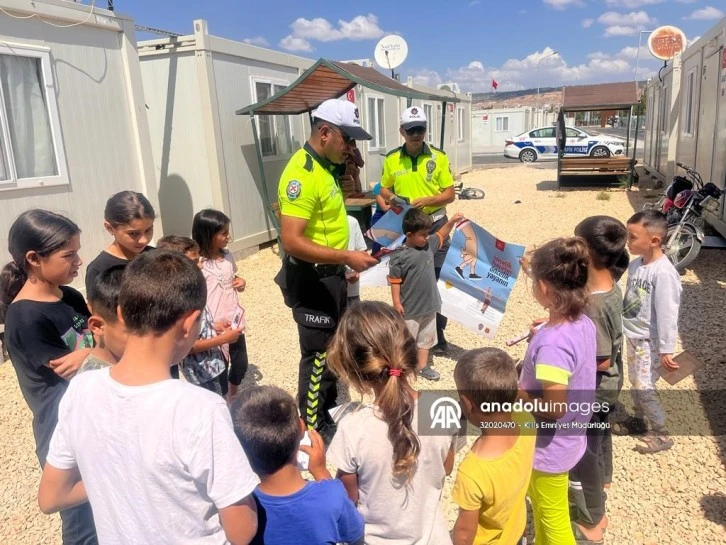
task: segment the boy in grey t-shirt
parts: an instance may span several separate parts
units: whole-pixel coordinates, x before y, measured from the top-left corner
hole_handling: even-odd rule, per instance
[[[664,215],[653,210],[635,213],[628,222],[628,248],[632,254],[641,256],[630,263],[623,309],[623,324],[628,356],[628,372],[632,387],[631,391],[635,412],[634,417],[623,423],[626,429],[645,428],[644,416],[650,421],[651,429],[635,449],[642,453],[651,453],[669,449],[673,444],[665,425],[665,414],[655,386],[659,376],[657,369],[659,365],[668,370],[676,370],[679,366],[673,359],[677,336],[681,286],[679,274],[660,248],[667,232],[667,222]]]
[[[439,373],[427,365],[428,361],[429,349],[437,343],[436,326],[436,313],[441,309],[441,301],[438,291],[434,267],[434,254],[441,248],[443,241],[447,239],[455,224],[463,219],[463,214],[457,213],[436,233],[429,235],[432,223],[432,217],[417,208],[410,208],[404,216],[402,227],[406,237],[403,245],[392,254],[389,265],[390,269],[388,279],[391,287],[393,306],[405,319],[409,330],[416,341],[418,350],[417,369],[421,377],[431,380],[439,380]]]

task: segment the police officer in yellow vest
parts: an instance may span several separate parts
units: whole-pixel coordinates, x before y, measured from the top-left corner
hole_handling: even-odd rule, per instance
[[[338,174],[344,171],[341,167],[356,140],[368,140],[372,138],[361,126],[358,108],[352,102],[333,99],[323,102],[313,114],[311,136],[304,146],[293,155],[282,174],[278,188],[278,200],[281,217],[281,241],[285,255],[281,270],[275,280],[282,290],[286,305],[291,308],[298,328],[301,357],[299,368],[298,397],[300,411],[309,429],[317,429],[328,442],[335,432],[335,425],[328,412],[336,403],[337,381],[326,365],[326,347],[335,332],[347,302],[347,284],[344,273],[346,266],[358,272],[368,269],[379,262],[364,251],[348,251],[348,222]]]
[[[410,204],[431,215],[433,222],[431,234],[436,233],[448,220],[445,206],[455,200],[454,183],[448,159],[444,152],[426,143],[427,120],[422,107],[414,106],[407,109],[402,113],[400,133],[405,141],[404,145],[389,152],[384,162],[381,183],[381,196],[389,202],[394,195],[406,198]],[[443,333],[447,321],[444,316],[437,314],[437,327],[438,343],[433,349],[443,351],[448,347]],[[435,255],[434,263],[437,280],[449,246],[449,238]]]

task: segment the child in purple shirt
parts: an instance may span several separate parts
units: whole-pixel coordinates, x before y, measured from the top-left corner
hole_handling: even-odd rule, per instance
[[[533,470],[528,493],[532,502],[536,540],[539,545],[576,545],[570,522],[568,503],[568,473],[576,464],[586,449],[586,430],[591,418],[596,379],[596,344],[594,324],[584,313],[587,302],[588,254],[584,240],[577,238],[551,240],[532,253],[530,267],[526,262],[524,269],[532,279],[534,297],[549,313],[547,324],[533,335],[524,360],[519,384],[520,390],[519,396],[526,404],[534,404],[534,414],[537,425],[537,438]]]

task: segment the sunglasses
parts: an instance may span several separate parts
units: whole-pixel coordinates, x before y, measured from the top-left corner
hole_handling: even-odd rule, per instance
[[[407,129],[405,129],[406,134],[410,136],[412,136],[418,134],[422,134],[426,133],[426,127],[420,126],[416,126],[418,127],[414,127]]]
[[[345,145],[349,145],[355,141],[355,140],[347,135],[338,127],[332,125],[325,125],[320,128],[326,128],[326,127],[340,135]]]

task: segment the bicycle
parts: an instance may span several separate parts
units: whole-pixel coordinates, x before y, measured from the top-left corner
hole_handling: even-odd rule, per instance
[[[459,182],[458,184],[454,185],[454,190],[459,199],[464,200],[480,200],[485,198],[485,193],[482,189],[476,188],[463,188],[463,182]]]

